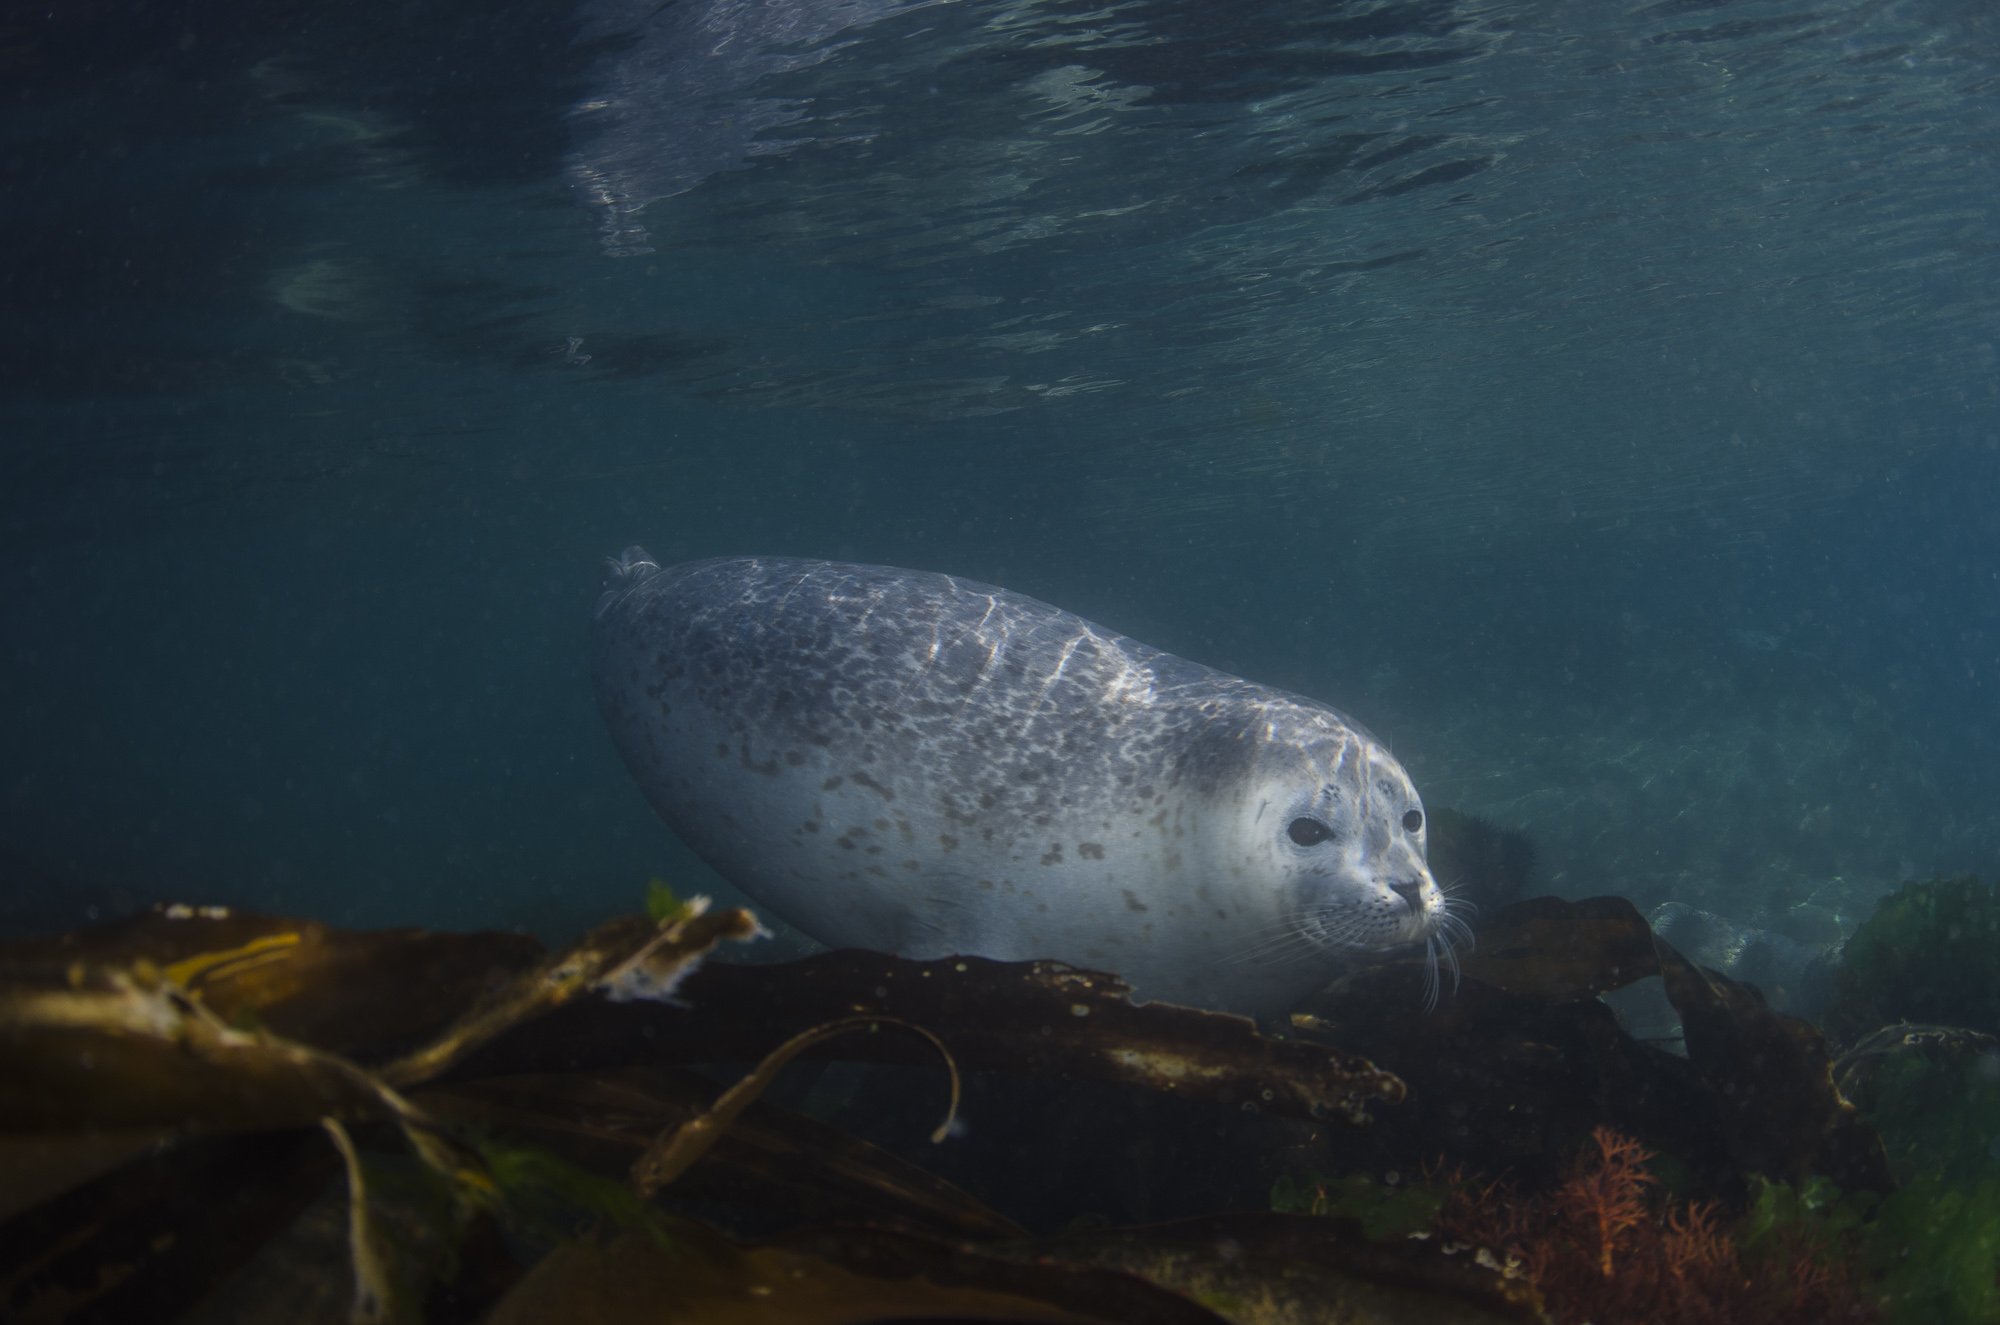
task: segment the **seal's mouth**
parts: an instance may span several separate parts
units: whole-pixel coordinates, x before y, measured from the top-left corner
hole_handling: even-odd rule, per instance
[[[1364,906],[1333,904],[1320,905],[1300,915],[1296,924],[1300,933],[1319,947],[1350,952],[1381,952],[1423,942],[1432,937],[1439,927],[1442,908],[1415,910],[1401,900],[1390,898]]]
[[[1385,953],[1422,944],[1425,958],[1424,1007],[1435,1008],[1442,990],[1442,973],[1449,970],[1455,990],[1459,977],[1458,951],[1471,949],[1474,935],[1461,910],[1427,873],[1394,882],[1380,881],[1367,903],[1323,903],[1297,916],[1297,933],[1319,948],[1352,953]]]

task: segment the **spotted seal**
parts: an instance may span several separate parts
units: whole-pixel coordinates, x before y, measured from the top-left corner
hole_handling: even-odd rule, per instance
[[[693,849],[756,900],[822,943],[928,958],[964,953],[1004,959],[1050,958],[1123,975],[1139,996],[1272,1018],[1332,976],[1339,953],[1429,943],[1432,977],[1461,932],[1426,864],[1426,821],[1419,796],[1399,762],[1359,725],[1326,706],[1179,659],[1019,593],[942,574],[791,558],[726,558],[662,567],[636,547],[617,559],[594,620],[594,681],[600,707],[624,760],[656,811]]]

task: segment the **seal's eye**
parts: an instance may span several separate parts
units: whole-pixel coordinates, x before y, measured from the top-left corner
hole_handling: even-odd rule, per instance
[[[1402,819],[1402,825],[1407,832],[1414,834],[1422,829],[1424,822],[1424,817],[1421,811],[1416,809],[1411,809],[1405,813]]]
[[[1315,845],[1325,841],[1333,836],[1333,830],[1327,825],[1315,819],[1301,817],[1292,821],[1288,827],[1288,835],[1294,843],[1302,847]]]

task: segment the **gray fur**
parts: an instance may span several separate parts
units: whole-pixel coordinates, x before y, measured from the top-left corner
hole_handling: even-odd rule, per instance
[[[1392,842],[1416,794],[1380,745],[1335,710],[1168,655],[1031,598],[941,574],[781,558],[719,559],[660,568],[636,548],[620,559],[597,611],[595,676],[600,705],[627,764],[657,810],[706,860],[778,914],[824,942],[935,956],[954,951],[1112,965],[1149,995],[1264,1012],[1326,978],[1313,953],[1429,937],[1436,924],[1413,925],[1406,902],[1385,887],[1321,883],[1339,869],[1261,842],[1297,814],[1314,814],[1353,829],[1346,857],[1395,862],[1396,879],[1436,892],[1422,863],[1422,831]],[[1225,831],[1210,824],[1222,806],[1239,806]],[[1267,871],[1257,856],[1276,851],[1283,869]]]

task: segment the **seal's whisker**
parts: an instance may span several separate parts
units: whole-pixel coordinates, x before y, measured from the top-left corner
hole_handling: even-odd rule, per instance
[[[1449,932],[1441,930],[1426,943],[1425,1012],[1435,1011],[1440,999],[1442,981],[1439,968],[1450,971],[1453,996],[1458,993],[1462,979],[1462,972],[1457,952]]]
[[[1476,944],[1475,934],[1467,920],[1447,906],[1438,919],[1438,931],[1448,947],[1461,946],[1470,952]]]
[[[1464,895],[1465,891],[1471,886],[1471,880],[1464,873],[1453,877],[1450,881],[1438,880],[1439,891],[1449,907],[1466,909],[1476,912],[1479,904]]]
[[[1294,925],[1281,924],[1243,947],[1225,954],[1220,960],[1225,963],[1289,964],[1303,960],[1313,955],[1318,949],[1317,945]]]
[[[1315,933],[1320,939],[1337,946],[1377,947],[1381,944],[1375,939],[1376,923],[1368,917],[1330,911],[1315,917]]]

